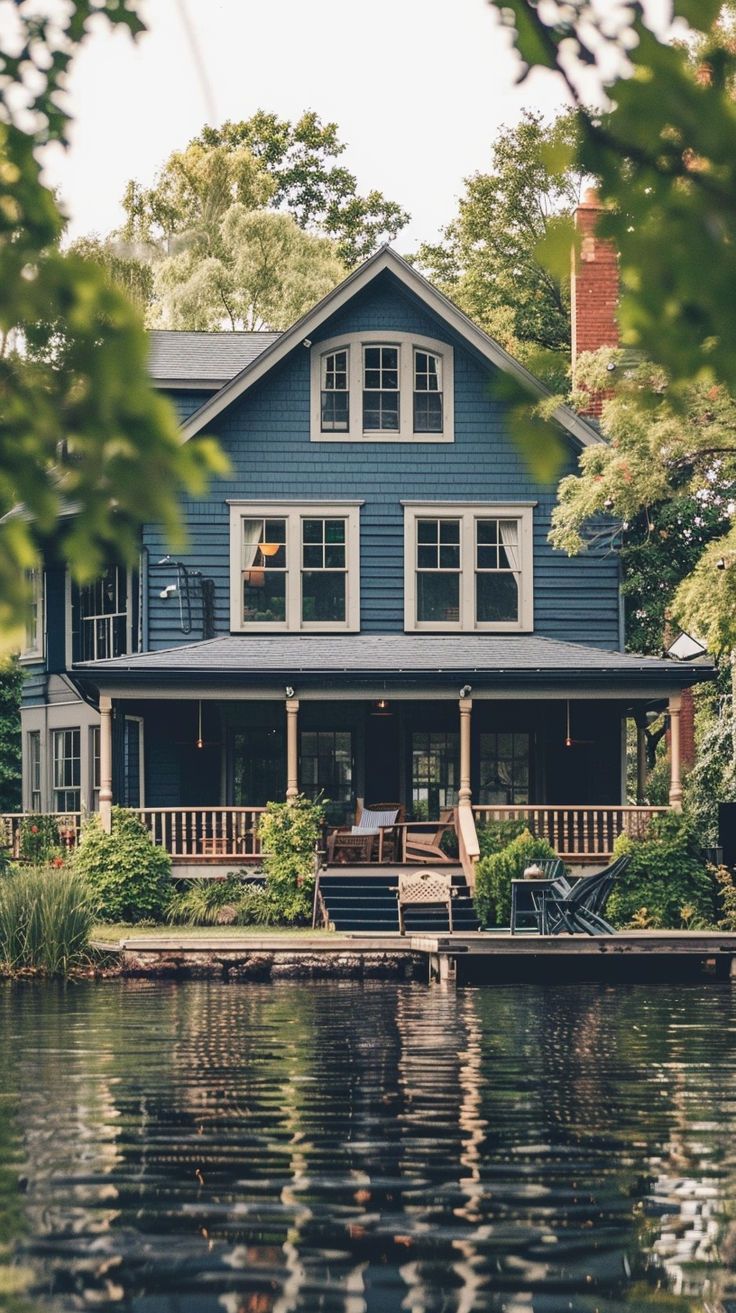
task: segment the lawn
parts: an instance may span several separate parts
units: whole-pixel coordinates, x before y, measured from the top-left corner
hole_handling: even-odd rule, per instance
[[[140,925],[120,923],[97,923],[93,928],[91,935],[92,941],[117,944],[121,939],[151,937],[186,939],[198,939],[263,937],[282,934],[294,936],[329,936],[335,932],[320,929],[264,926],[180,926],[164,923],[157,925]]]

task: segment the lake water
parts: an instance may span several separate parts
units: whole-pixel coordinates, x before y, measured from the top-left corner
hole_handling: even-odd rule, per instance
[[[115,981],[62,988],[34,984],[0,988],[0,1243],[10,1234],[15,1262],[32,1271],[35,1307],[169,1313],[287,1313],[291,1310],[433,1313],[673,1310],[731,1313],[736,1309],[736,988],[725,982],[666,985],[508,985],[448,992],[418,984],[232,984]]]

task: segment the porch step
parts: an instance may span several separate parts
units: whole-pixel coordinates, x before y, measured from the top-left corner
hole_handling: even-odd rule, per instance
[[[320,888],[330,921],[337,931],[399,931],[397,891],[399,869],[385,868],[379,871],[353,867],[348,871],[331,869],[320,874]],[[464,931],[478,930],[478,924],[468,887],[461,868],[449,870],[456,893],[453,902],[453,924],[456,929]],[[406,908],[405,913],[406,930],[412,932],[448,930],[448,916],[445,908],[431,905]]]

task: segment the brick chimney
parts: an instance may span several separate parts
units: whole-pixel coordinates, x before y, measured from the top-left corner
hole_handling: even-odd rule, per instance
[[[595,232],[599,216],[603,208],[593,188],[587,190],[574,215],[575,228],[579,236],[579,249],[573,251],[571,284],[573,385],[575,385],[575,365],[580,353],[594,351],[602,347],[618,347],[619,337],[616,315],[619,291],[618,260],[615,248],[611,242],[596,237]],[[590,393],[588,402],[582,409],[582,413],[595,417],[600,416],[602,405],[607,393]]]

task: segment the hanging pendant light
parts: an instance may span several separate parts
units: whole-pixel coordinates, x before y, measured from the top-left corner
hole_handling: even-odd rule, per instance
[[[202,730],[202,702],[200,698],[198,705],[198,730],[196,744],[196,749],[203,749],[204,745]]]

